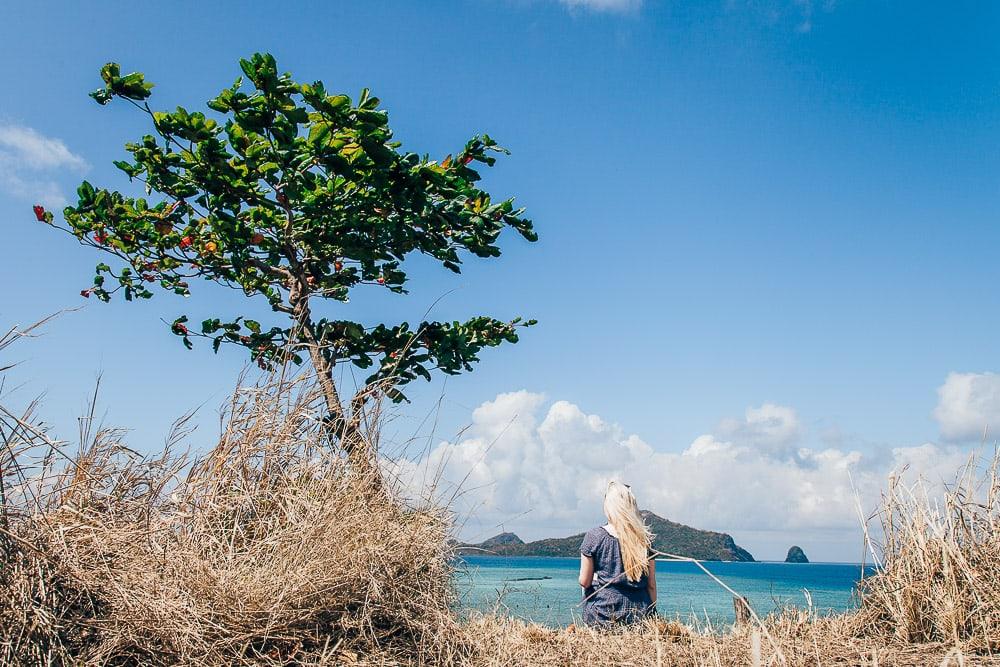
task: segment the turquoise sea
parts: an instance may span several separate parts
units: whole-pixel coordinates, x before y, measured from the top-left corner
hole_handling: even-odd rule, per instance
[[[502,613],[552,626],[566,625],[579,618],[581,590],[576,581],[579,567],[579,558],[466,556],[459,562],[456,583],[463,608],[486,611],[497,609]],[[862,574],[862,566],[857,564],[829,563],[794,564],[775,562],[704,562],[705,566],[731,588],[748,598],[755,611],[762,615],[784,606],[811,607],[818,613],[823,614],[846,610],[856,603],[855,589]],[[688,620],[695,616],[702,624],[709,623],[713,626],[732,624],[734,617],[732,596],[690,562],[657,562],[658,611],[663,616]],[[864,576],[871,576],[870,567]]]

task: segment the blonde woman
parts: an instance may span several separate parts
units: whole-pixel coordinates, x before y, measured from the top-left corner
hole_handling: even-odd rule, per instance
[[[607,489],[604,500],[604,513],[609,523],[586,532],[581,547],[581,563],[579,583],[583,589],[583,621],[589,625],[607,625],[617,623],[632,623],[654,614],[656,599],[655,562],[651,555],[651,535],[638,510],[637,502],[629,486],[612,480]]]

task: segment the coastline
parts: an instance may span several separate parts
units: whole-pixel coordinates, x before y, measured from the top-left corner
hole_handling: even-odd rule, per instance
[[[477,554],[456,559],[456,585],[461,603],[469,611],[487,612],[498,611],[526,622],[534,622],[550,628],[564,627],[576,621],[579,590],[576,581],[579,558],[543,556],[526,557]],[[818,615],[826,616],[856,609],[858,583],[875,572],[868,566],[862,573],[861,564],[808,563],[812,568],[789,568],[783,561],[765,562],[718,561],[704,564],[707,569],[750,601],[759,613],[764,614],[789,609],[810,609]],[[710,621],[714,626],[724,627],[736,622],[732,597],[692,563],[665,560],[657,565],[658,610],[661,617],[691,623]]]

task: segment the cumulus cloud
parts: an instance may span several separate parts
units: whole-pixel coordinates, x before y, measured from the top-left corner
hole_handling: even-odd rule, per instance
[[[757,408],[747,408],[744,418],[740,419],[729,418],[722,421],[719,428],[723,435],[752,444],[757,448],[779,456],[787,455],[791,446],[798,441],[801,434],[801,427],[795,411],[788,407],[767,403]]]
[[[982,437],[986,428],[995,430],[1000,423],[1000,374],[986,372],[984,373],[950,373],[942,386],[938,388],[939,402],[934,411],[934,416],[940,424],[942,436],[947,440],[958,441],[976,440]]]
[[[66,204],[66,198],[54,176],[60,171],[83,172],[88,168],[86,161],[71,151],[61,140],[43,135],[32,128],[10,124],[0,124],[0,189],[17,198],[41,203],[51,208],[57,208]]]
[[[908,475],[926,474],[931,480],[950,479],[967,458],[961,449],[930,444],[898,448],[877,457],[865,457],[860,451],[802,446],[804,431],[793,408],[770,404],[748,409],[743,417],[723,421],[716,433],[703,434],[679,452],[658,451],[637,436],[566,401],[548,402],[543,395],[521,391],[501,395],[475,409],[466,439],[441,443],[419,462],[401,461],[392,464],[392,471],[415,492],[430,479],[439,480],[438,494],[456,498],[453,507],[466,520],[463,536],[479,540],[503,529],[514,530],[526,539],[571,534],[601,520],[601,502],[608,480],[620,478],[633,486],[643,506],[670,519],[701,528],[730,532],[736,537],[768,533],[768,548],[775,540],[783,550],[791,543],[801,543],[803,533],[823,533],[849,546],[836,553],[856,555],[860,540],[854,490],[866,508],[874,507],[890,473],[906,470]]]
[[[586,9],[599,12],[616,12],[623,13],[638,10],[642,4],[642,0],[559,0],[560,4],[573,9]]]

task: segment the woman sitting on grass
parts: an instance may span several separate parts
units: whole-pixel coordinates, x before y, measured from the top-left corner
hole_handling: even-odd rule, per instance
[[[613,481],[609,484],[604,501],[604,511],[609,523],[587,531],[581,546],[581,565],[579,582],[583,589],[583,621],[589,625],[608,625],[618,623],[633,623],[655,614],[656,592],[655,563],[650,550],[652,536],[639,513],[636,500],[629,486]]]

